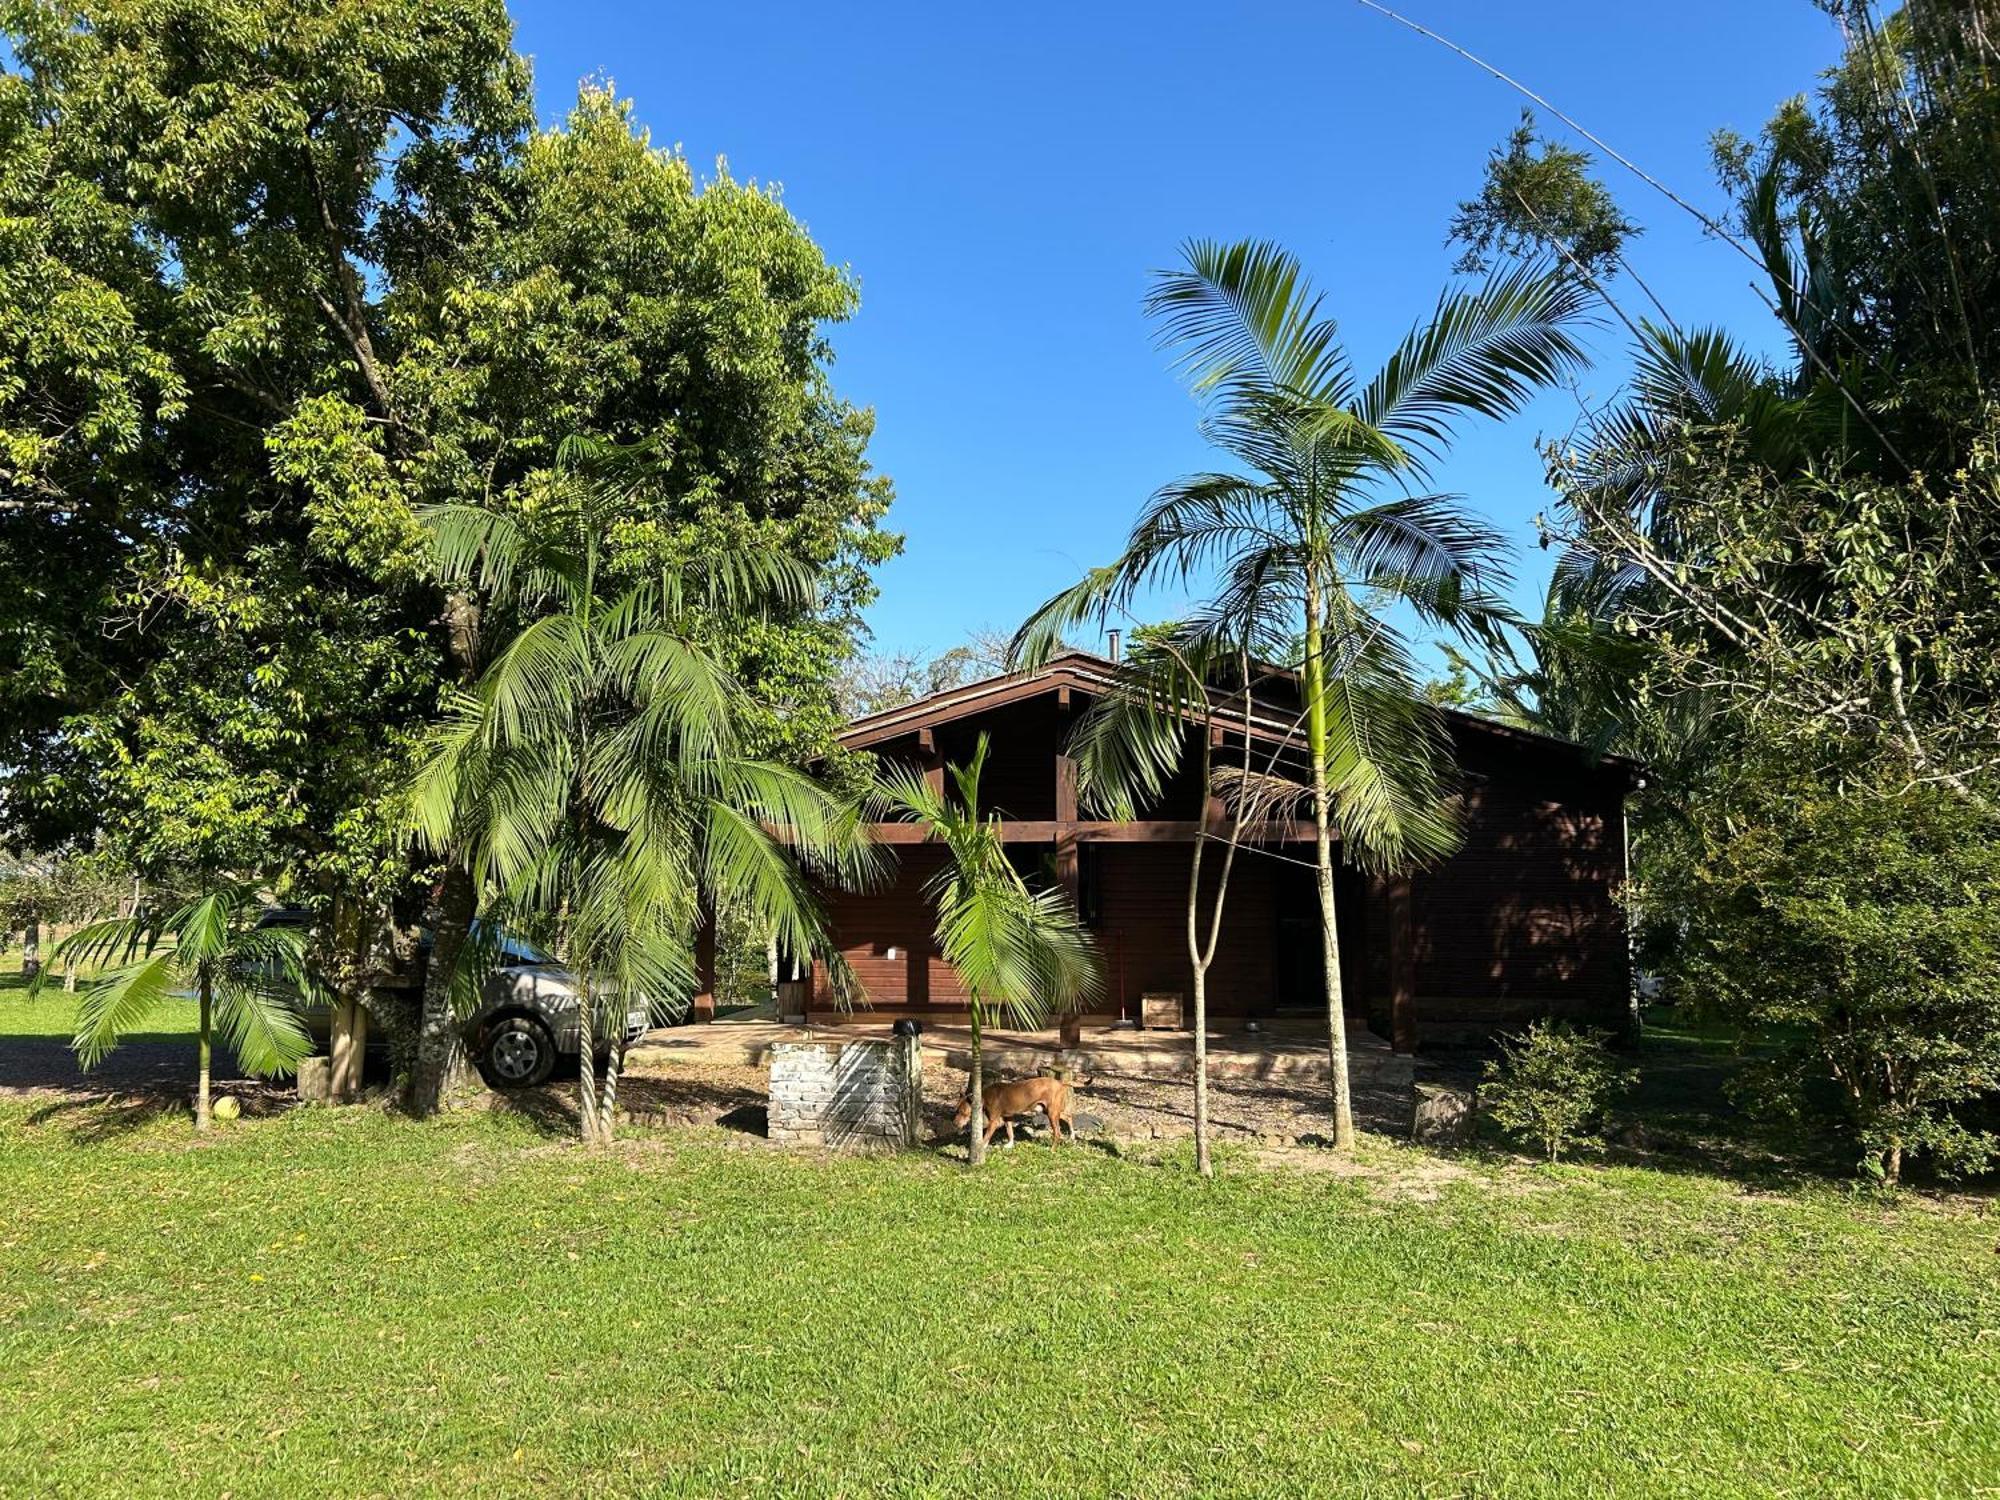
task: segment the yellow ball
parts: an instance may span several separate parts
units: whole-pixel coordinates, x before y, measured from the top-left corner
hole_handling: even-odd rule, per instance
[[[225,1095],[215,1099],[212,1105],[212,1114],[217,1119],[226,1121],[235,1119],[239,1116],[241,1107],[237,1097]]]

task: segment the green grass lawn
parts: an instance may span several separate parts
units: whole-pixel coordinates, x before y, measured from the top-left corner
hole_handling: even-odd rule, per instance
[[[1968,1495],[2000,1480],[2000,1217],[1976,1200],[1884,1199],[1824,1184],[1772,1189],[1692,1172],[1616,1167],[1537,1168],[1370,1143],[1355,1175],[1231,1162],[1205,1185],[1182,1164],[1022,1147],[976,1176],[933,1155],[851,1161],[789,1155],[718,1133],[641,1134],[593,1156],[509,1113],[420,1125],[360,1107],[241,1121],[196,1145],[182,1116],[115,1115],[44,1096],[0,1103],[0,1492],[9,1495],[877,1495]]]

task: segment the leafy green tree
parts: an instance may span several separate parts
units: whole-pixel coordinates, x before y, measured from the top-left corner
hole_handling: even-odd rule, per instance
[[[28,667],[0,704],[0,807],[11,832],[43,845],[96,833],[139,869],[274,871],[329,908],[380,901],[405,882],[388,805],[418,723],[435,702],[440,640],[396,469],[424,447],[423,425],[397,388],[397,351],[383,311],[391,291],[414,275],[462,272],[460,250],[499,206],[493,182],[534,117],[499,0],[401,6],[203,0],[173,8],[20,0],[3,8],[9,62],[0,85],[10,126],[0,184],[27,215],[44,201],[70,205],[13,270],[28,284],[71,292],[24,307],[46,348],[116,329],[121,358],[80,363],[71,375],[0,336],[10,367],[0,395],[13,448],[34,465],[15,472],[0,527],[2,645]],[[349,411],[376,436],[374,463],[354,462],[338,495],[302,482],[330,412]]]
[[[684,1007],[693,983],[693,939],[703,912],[724,904],[754,909],[792,952],[812,952],[824,934],[807,873],[853,878],[867,865],[855,810],[803,773],[746,751],[747,696],[707,640],[719,614],[753,618],[764,601],[791,608],[812,588],[809,568],[758,547],[734,554],[713,549],[620,587],[613,563],[616,527],[635,494],[663,482],[658,444],[622,449],[578,438],[561,452],[557,479],[531,514],[452,506],[433,516],[441,572],[475,586],[520,620],[471,690],[455,694],[427,746],[411,799],[415,830],[441,856],[464,859],[484,908],[497,919],[517,915],[545,933],[581,982],[582,1138],[593,1143],[611,1138],[626,1039],[623,1019],[635,1001],[661,1016]]]
[[[1961,0],[1914,0],[1886,12],[1865,0],[1830,0],[1846,50],[1813,91],[1783,105],[1753,142],[1723,130],[1716,139],[1717,165],[1735,200],[1733,225],[1769,275],[1772,307],[1793,341],[1800,373],[1819,381],[1838,380],[1855,395],[1842,444],[1896,475],[1913,469],[1941,474],[1969,450],[1971,436],[1990,429],[1994,382],[2000,371],[2000,333],[1985,312],[2000,294],[2000,187],[1991,168],[2000,108],[1990,7]]]
[[[255,926],[262,904],[254,886],[220,886],[164,915],[144,912],[89,924],[64,939],[55,952],[64,964],[100,971],[82,992],[74,1048],[83,1067],[95,1066],[128,1033],[148,1023],[163,1000],[191,990],[197,999],[199,1074],[194,1127],[203,1132],[211,1125],[211,1056],[213,1028],[217,1022],[239,1066],[264,1076],[290,1073],[313,1046],[297,1009],[309,982],[305,958],[305,934],[295,927]]]
[[[1592,282],[1612,276],[1621,268],[1625,244],[1643,230],[1624,215],[1605,185],[1590,175],[1590,155],[1540,134],[1533,112],[1525,109],[1518,127],[1489,157],[1479,197],[1461,203],[1450,224],[1449,241],[1465,246],[1456,270],[1484,275],[1495,263],[1553,252],[1564,267]]]
[[[968,1158],[972,1167],[982,1165],[986,1156],[981,1034],[997,1022],[1038,1030],[1054,1015],[1072,1011],[1097,994],[1102,977],[1094,945],[1060,887],[1034,891],[1008,858],[997,815],[981,812],[980,783],[990,742],[982,734],[970,762],[949,767],[957,793],[955,799],[907,767],[891,766],[881,771],[875,799],[883,810],[922,826],[947,850],[948,860],[927,888],[935,909],[938,948],[967,990],[970,1039]]]
[[[1867,1174],[1895,1184],[1913,1159],[1946,1176],[1980,1171],[2000,1153],[2000,1139],[1973,1124],[1969,1103],[2000,1088],[2000,831],[1992,814],[1943,788],[1840,784],[1773,745],[1731,777],[1728,824],[1708,815],[1661,831],[1639,895],[1655,964],[1698,1011],[1727,1020],[1774,1045],[1775,1060],[1746,1076],[1748,1102],[1769,1112],[1832,1120]]]
[[[1635,1074],[1618,1067],[1603,1034],[1576,1029],[1563,1021],[1534,1021],[1520,1036],[1500,1041],[1500,1056],[1487,1062],[1478,1095],[1479,1109],[1508,1132],[1534,1142],[1553,1164],[1570,1146],[1594,1143],[1588,1131],[1600,1120],[1609,1101],[1635,1081]]]
[[[84,854],[59,857],[31,857],[14,861],[0,860],[0,933],[23,930],[23,976],[32,980],[40,972],[40,939],[43,926],[78,923],[116,909],[129,898],[136,907],[137,893],[130,874],[99,854]],[[76,974],[72,966],[64,975],[65,989],[74,990]]]
[[[1572,330],[1588,298],[1573,279],[1518,268],[1493,275],[1481,287],[1448,293],[1364,387],[1356,380],[1336,330],[1294,259],[1270,243],[1190,244],[1186,269],[1162,274],[1147,304],[1205,406],[1203,432],[1242,467],[1186,477],[1161,488],[1133,528],[1122,556],[1042,607],[1016,640],[1029,659],[1048,652],[1064,627],[1124,610],[1139,589],[1157,581],[1208,585],[1211,593],[1190,624],[1271,658],[1302,640],[1301,682],[1316,841],[1335,1142],[1344,1149],[1354,1140],[1334,891],[1334,821],[1338,817],[1342,856],[1357,864],[1391,869],[1440,858],[1455,845],[1449,742],[1389,609],[1402,604],[1427,623],[1477,635],[1505,612],[1492,590],[1502,577],[1502,540],[1447,495],[1421,491],[1430,463],[1465,417],[1506,415],[1583,359]]]
[[[2000,429],[1992,396],[2000,347],[1979,311],[2000,294],[2000,204],[1989,162],[2000,102],[1983,8],[1921,0],[1887,14],[1842,0],[1844,57],[1811,94],[1786,103],[1754,141],[1723,134],[1716,155],[1734,210],[1712,228],[1762,270],[1792,357],[1766,361],[1730,332],[1631,318],[1635,374],[1626,393],[1547,457],[1559,498],[1544,535],[1563,549],[1546,616],[1511,693],[1520,709],[1646,760],[1649,784],[1637,817],[1635,915],[1648,958],[1748,1029],[1781,1044],[1786,1066],[1756,1075],[1761,1102],[1817,1110],[1831,1084],[1849,1103],[1837,1117],[1873,1171],[1895,1176],[1903,1153],[1924,1152],[1944,1166],[1978,1159],[1985,1143],[1963,1133],[1959,1095],[1981,1088],[1996,1018],[1970,999],[1984,938],[1947,895],[1929,910],[1903,891],[1976,889],[1979,841],[2000,799],[2000,530]]]
[[[390,912],[408,936],[427,901],[431,927],[469,906],[451,871],[411,867],[395,799],[440,694],[477,676],[482,599],[439,588],[418,512],[449,503],[532,509],[567,434],[661,439],[672,459],[669,491],[618,529],[617,549],[639,571],[701,551],[767,546],[806,561],[819,584],[809,601],[704,627],[753,696],[744,725],[763,753],[800,761],[827,748],[840,719],[829,683],[873,591],[868,571],[898,545],[878,524],[891,496],[864,456],[873,419],[831,390],[825,327],[852,315],[855,291],[769,191],[719,175],[708,184],[635,128],[630,104],[592,86],[563,123],[537,131],[529,77],[500,0],[196,0],[166,8],[111,0],[9,0],[0,7],[0,212],[21,229],[0,250],[0,834],[27,847],[58,848],[101,833],[136,865],[270,871],[327,915],[321,940],[359,996]]]

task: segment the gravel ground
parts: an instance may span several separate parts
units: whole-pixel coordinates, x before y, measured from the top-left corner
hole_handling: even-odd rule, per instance
[[[662,1124],[717,1124],[761,1135],[765,1127],[766,1075],[762,1067],[659,1064],[631,1074],[621,1087],[626,1106],[639,1120]],[[1331,1116],[1324,1090],[1298,1082],[1215,1078],[1211,1083],[1210,1108],[1217,1139],[1266,1143],[1314,1142],[1330,1135]],[[1075,1085],[1075,1113],[1095,1119],[1097,1131],[1121,1139],[1180,1139],[1193,1134],[1192,1083],[1099,1073]],[[929,1054],[925,1061],[925,1135],[936,1144],[960,1135],[951,1118],[966,1089],[966,1073]],[[1362,1091],[1354,1099],[1358,1126],[1380,1134],[1402,1134],[1408,1127],[1409,1098],[1402,1090]],[[1027,1134],[1041,1134],[1039,1122]],[[1083,1134],[1093,1133],[1089,1118]]]
[[[88,1074],[80,1073],[65,1040],[13,1036],[0,1045],[0,1094],[50,1096],[52,1115],[97,1100],[114,1100],[134,1115],[189,1108],[194,1085],[192,1039],[178,1037],[134,1037]],[[659,1126],[715,1125],[762,1137],[766,1127],[767,1075],[764,1066],[671,1063],[635,1067],[621,1084],[621,1105],[641,1123]],[[1322,1089],[1296,1082],[1217,1078],[1211,1082],[1211,1114],[1218,1140],[1268,1144],[1311,1143],[1329,1133],[1330,1116]],[[1099,1133],[1126,1140],[1174,1140],[1192,1135],[1193,1098],[1190,1082],[1099,1073],[1076,1085],[1074,1109],[1084,1120],[1084,1135]],[[961,1137],[951,1118],[966,1089],[966,1073],[931,1054],[925,1065],[925,1138],[936,1145]],[[478,1096],[483,1106],[534,1116],[556,1134],[574,1131],[575,1086],[567,1083],[523,1094]],[[290,1086],[237,1077],[225,1049],[218,1048],[215,1094],[235,1094],[252,1115],[282,1109],[293,1100]],[[1356,1099],[1357,1124],[1376,1133],[1400,1134],[1407,1128],[1408,1097],[1360,1091]],[[1031,1126],[1017,1125],[1017,1133],[1041,1136],[1040,1114]]]

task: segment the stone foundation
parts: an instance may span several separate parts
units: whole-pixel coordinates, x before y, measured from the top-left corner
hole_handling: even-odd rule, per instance
[[[768,1133],[771,1140],[785,1144],[883,1150],[907,1149],[918,1144],[922,1107],[921,1049],[915,1036],[834,1041],[777,1042],[769,1050]]]

